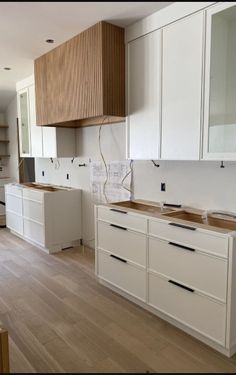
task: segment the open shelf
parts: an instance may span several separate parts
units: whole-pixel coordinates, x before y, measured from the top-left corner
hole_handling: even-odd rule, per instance
[[[0,142],[5,143],[9,143],[9,140],[0,140]]]
[[[0,129],[3,128],[8,128],[8,125],[0,125]]]

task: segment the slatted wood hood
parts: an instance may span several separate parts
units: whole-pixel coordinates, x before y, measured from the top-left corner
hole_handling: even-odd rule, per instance
[[[102,21],[93,26],[47,53],[36,59],[34,63],[37,125],[42,126],[49,126],[76,127],[96,125],[102,123],[111,123],[124,121],[125,113],[125,58],[124,29]]]

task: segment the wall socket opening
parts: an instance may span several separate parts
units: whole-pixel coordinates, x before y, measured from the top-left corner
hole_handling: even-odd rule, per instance
[[[45,173],[46,172],[42,171],[42,175],[44,178]]]
[[[161,191],[166,191],[166,184],[165,183],[161,183]]]
[[[67,172],[66,179],[69,180],[69,174]]]

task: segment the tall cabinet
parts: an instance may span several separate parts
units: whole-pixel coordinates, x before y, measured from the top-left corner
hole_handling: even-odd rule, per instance
[[[19,137],[20,157],[45,157],[49,158],[68,157],[72,157],[76,156],[76,144],[75,129],[71,128],[66,129],[64,128],[58,128],[52,127],[46,128],[36,125],[35,98],[35,94],[34,75],[32,75],[16,84],[17,96],[17,106],[19,129]]]
[[[127,48],[128,56],[128,99],[127,103],[128,109],[128,157],[132,159],[158,159],[160,155],[160,145],[159,141],[160,137],[161,113],[161,104],[160,100],[161,90],[161,32],[159,30],[144,36],[129,43]]]
[[[206,62],[205,85],[204,129],[204,142],[203,155],[204,159],[217,160],[236,160],[236,59],[236,46],[235,42],[236,36],[236,7],[235,3],[225,2],[216,5],[206,11]]]
[[[198,14],[185,18],[170,25],[163,29],[163,59],[162,82],[162,127],[161,150],[161,159],[176,159],[199,160],[200,154],[201,100],[202,102],[202,65],[203,43],[203,11]]]
[[[183,159],[192,160],[199,160],[200,156],[202,89],[203,30],[204,14],[202,12],[192,15],[146,35],[129,42],[127,48],[128,52],[127,73],[128,77],[127,84],[127,91],[128,97],[127,101],[128,115],[127,123],[128,135],[128,157],[132,159],[164,159],[179,160]]]

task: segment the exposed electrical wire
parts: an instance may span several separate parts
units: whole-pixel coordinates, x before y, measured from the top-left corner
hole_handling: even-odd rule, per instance
[[[100,123],[99,132],[99,140],[98,138],[99,144],[99,149],[102,160],[104,164],[106,176],[105,180],[103,184],[103,194],[105,198],[106,202],[107,203],[108,203],[108,199],[106,193],[106,185],[108,181],[108,168],[102,151],[101,146],[101,130],[102,126],[107,118],[108,117],[104,117],[101,124]]]
[[[158,168],[160,167],[159,163],[158,165],[154,160],[151,160],[154,166]]]
[[[127,177],[131,174],[132,174],[133,170],[133,160],[130,160],[130,166],[129,164],[130,169],[129,170],[123,178],[121,182],[121,184],[124,189],[128,191],[132,194],[133,193],[132,190],[124,186],[124,182]]]
[[[56,159],[55,168],[57,171],[60,167],[60,164],[59,159]]]

